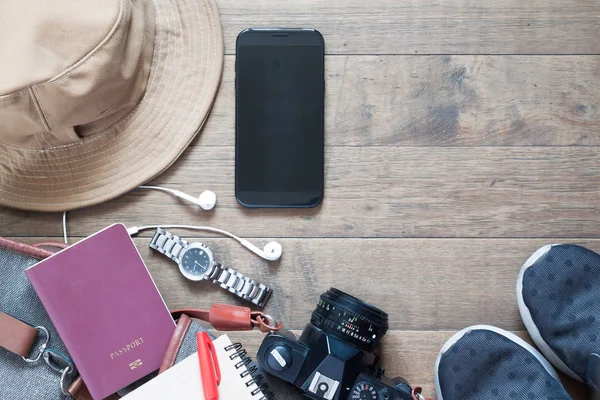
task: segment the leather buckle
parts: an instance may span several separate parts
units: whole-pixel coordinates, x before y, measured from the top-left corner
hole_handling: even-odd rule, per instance
[[[262,333],[274,332],[278,331],[283,328],[283,323],[277,322],[272,316],[268,315],[261,312],[252,312],[251,315],[252,321],[252,325],[258,328]]]

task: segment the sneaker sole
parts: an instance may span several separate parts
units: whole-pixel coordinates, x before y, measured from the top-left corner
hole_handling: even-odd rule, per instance
[[[537,260],[548,252],[554,244],[544,246],[532,254],[523,266],[519,274],[516,287],[517,291],[517,297],[518,307],[524,324],[530,336],[543,355],[559,370],[570,377],[582,383],[582,379],[569,368],[559,357],[554,351],[545,341],[540,334],[539,330],[534,322],[530,312],[524,301],[523,294],[523,278],[526,270],[534,264]]]
[[[466,334],[475,330],[484,330],[491,331],[505,337],[523,348],[534,356],[542,365],[547,372],[554,378],[560,381],[558,375],[548,360],[545,359],[543,355],[532,346],[519,337],[509,332],[502,329],[487,325],[476,325],[464,329],[452,336],[444,345],[438,355],[435,365],[435,383],[438,400],[443,400],[443,396],[441,390],[438,373],[440,361],[442,356],[456,343]]]

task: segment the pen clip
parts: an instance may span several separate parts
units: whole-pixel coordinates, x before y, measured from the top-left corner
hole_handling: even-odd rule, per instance
[[[212,362],[216,376],[217,385],[219,385],[221,381],[221,373],[216,352],[216,349],[212,341],[206,332],[203,332],[203,339],[205,344],[208,348],[210,353]]]

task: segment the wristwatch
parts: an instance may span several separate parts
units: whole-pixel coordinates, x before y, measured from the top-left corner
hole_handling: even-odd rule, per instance
[[[272,288],[252,280],[233,269],[216,262],[212,251],[204,244],[197,242],[191,243],[158,227],[149,246],[168,257],[177,263],[183,276],[193,281],[207,280],[260,307],[264,307],[272,292]]]

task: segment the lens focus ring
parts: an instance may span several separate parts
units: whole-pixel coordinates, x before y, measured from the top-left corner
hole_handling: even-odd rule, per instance
[[[380,340],[385,334],[389,327],[387,314],[381,310],[356,298],[336,289],[332,288],[320,296],[320,300],[312,315],[311,323],[326,332],[354,345],[362,350],[372,352],[378,347]]]

